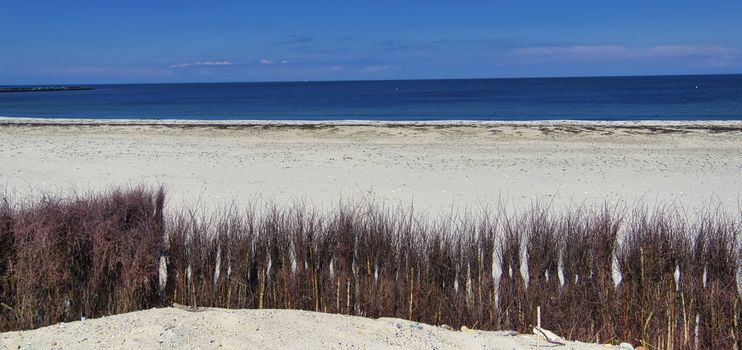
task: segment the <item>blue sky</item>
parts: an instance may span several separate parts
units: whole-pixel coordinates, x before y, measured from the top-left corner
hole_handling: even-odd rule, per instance
[[[538,1],[320,1],[137,1],[5,1],[0,7],[0,84],[175,82],[445,78],[742,73],[742,1],[597,1],[550,0]]]

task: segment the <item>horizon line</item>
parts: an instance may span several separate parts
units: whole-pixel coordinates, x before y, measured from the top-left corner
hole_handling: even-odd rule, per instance
[[[191,82],[187,81],[179,82],[140,82],[96,83],[49,83],[27,84],[2,84],[0,87],[43,86],[58,86],[113,85],[165,85],[208,84],[259,84],[282,83],[324,83],[347,82],[383,82],[406,81],[429,81],[438,80],[442,81],[465,80],[517,80],[540,79],[575,79],[598,78],[635,78],[646,77],[705,76],[731,76],[742,75],[742,71],[738,73],[721,73],[699,74],[641,74],[619,75],[605,75],[545,76],[524,76],[502,77],[456,78],[419,78],[397,79],[346,79],[324,80],[280,80],[240,81],[195,81]]]

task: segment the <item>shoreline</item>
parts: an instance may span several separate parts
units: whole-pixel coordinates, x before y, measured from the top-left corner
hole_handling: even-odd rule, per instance
[[[247,126],[278,125],[294,126],[309,125],[369,126],[520,126],[524,127],[529,126],[582,125],[596,125],[610,127],[617,127],[682,126],[724,126],[742,129],[742,120],[633,120],[585,120],[565,119],[543,120],[417,120],[403,121],[381,120],[347,119],[332,120],[252,119],[173,119],[103,118],[69,118],[41,117],[20,117],[0,116],[0,125],[47,126],[84,125],[88,126],[109,125],[159,126],[164,125],[192,125],[196,126],[209,125]]]

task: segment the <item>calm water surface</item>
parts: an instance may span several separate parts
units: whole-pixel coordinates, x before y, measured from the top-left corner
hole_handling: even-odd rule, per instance
[[[595,120],[742,120],[742,75],[712,75],[708,76],[677,76],[499,79],[373,81],[249,83],[159,84],[91,85],[96,89],[89,91],[0,93],[0,116],[84,118],[201,119],[338,120],[539,120],[560,119]]]

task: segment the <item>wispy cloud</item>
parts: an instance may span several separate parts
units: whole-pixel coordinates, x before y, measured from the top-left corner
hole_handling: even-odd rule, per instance
[[[266,59],[262,59],[258,62],[262,65],[284,64],[292,63],[288,60],[279,60],[281,61]]]
[[[534,61],[599,61],[608,60],[669,58],[683,58],[694,59],[703,65],[727,65],[735,63],[742,63],[742,49],[734,47],[712,46],[672,45],[661,45],[641,48],[618,45],[577,45],[575,46],[545,46],[520,48],[512,50],[510,54],[517,57]]]
[[[410,42],[403,40],[384,40],[376,43],[377,46],[381,47],[381,50],[386,52],[395,51],[408,50],[429,49],[432,47],[424,43],[414,42]]]
[[[664,45],[662,46],[656,46],[648,49],[647,52],[650,56],[672,57],[677,56],[714,56],[730,54],[739,54],[741,50],[731,47],[709,46],[697,46],[675,45]]]
[[[345,67],[341,65],[333,65],[331,66],[324,66],[308,67],[308,70],[314,72],[336,73],[346,71]]]
[[[70,67],[52,67],[41,69],[44,71],[50,73],[72,74],[93,75],[105,75],[128,76],[163,76],[171,74],[173,71],[161,69],[140,68],[101,66],[72,66]]]
[[[299,44],[305,44],[314,41],[315,39],[311,37],[300,35],[290,35],[286,40],[275,42],[274,45],[279,46],[287,46]]]
[[[226,66],[233,65],[233,63],[229,61],[223,61],[225,60],[221,61],[201,61],[188,63],[184,63],[174,64],[169,66],[170,69],[175,69],[192,67],[197,66]]]
[[[443,38],[431,41],[435,44],[476,44],[492,42],[495,40],[493,39],[469,39],[449,38]]]
[[[351,53],[354,51],[349,48],[343,47],[323,47],[312,45],[303,45],[292,48],[295,53],[304,54],[324,54],[331,55],[329,54],[335,55]]]
[[[481,46],[497,44],[501,44],[507,40],[496,38],[470,39],[459,39],[443,38],[436,40],[432,41],[432,44],[437,45],[469,46]]]
[[[666,45],[664,46],[657,46],[648,50],[647,54],[652,57],[692,57],[701,58],[703,64],[713,66],[725,66],[737,63],[742,63],[742,49],[733,47],[709,46],[694,46],[672,45]]]
[[[389,69],[390,67],[387,65],[376,65],[374,66],[367,66],[361,70],[363,71],[361,72],[368,73],[374,73],[384,71]]]
[[[595,59],[618,58],[623,58],[635,55],[634,50],[618,45],[597,45],[593,46],[583,45],[576,46],[546,46],[519,48],[512,51],[511,53],[517,56],[522,56],[528,58],[551,60]]]

